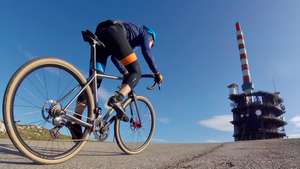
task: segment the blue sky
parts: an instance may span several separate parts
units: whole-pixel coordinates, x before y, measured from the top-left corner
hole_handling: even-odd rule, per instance
[[[298,100],[300,96],[299,86],[300,82],[299,73],[300,36],[298,31],[300,30],[300,2],[293,0],[286,1],[274,0],[233,1],[207,0],[192,0],[188,1],[170,0],[161,1],[155,0],[146,2],[134,0],[129,1],[119,0],[101,1],[91,0],[87,2],[79,1],[25,1],[3,0],[0,6],[0,55],[2,60],[0,64],[1,80],[0,87],[1,99],[10,76],[23,64],[31,58],[38,56],[55,56],[68,61],[75,65],[83,72],[88,72],[89,54],[89,47],[82,40],[80,31],[86,29],[94,30],[99,22],[108,18],[126,20],[139,24],[149,25],[157,31],[158,39],[153,52],[159,70],[163,73],[165,80],[161,91],[147,92],[144,87],[152,81],[143,81],[137,88],[137,93],[150,97],[157,111],[158,123],[155,140],[162,142],[199,142],[232,141],[232,128],[227,124],[231,117],[227,87],[229,83],[236,82],[240,84],[242,79],[234,25],[236,21],[240,21],[245,35],[251,71],[254,84],[257,90],[274,91],[272,80],[283,97],[287,110],[285,117],[289,124],[286,128],[288,136],[300,137],[300,113]],[[104,82],[105,98],[117,87],[118,83],[114,82]],[[142,68],[145,73],[150,71],[137,48]],[[106,71],[111,74],[117,74],[116,70],[110,62]],[[211,124],[215,125],[212,129]]]

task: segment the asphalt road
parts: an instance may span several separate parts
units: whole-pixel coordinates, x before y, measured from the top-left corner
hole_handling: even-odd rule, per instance
[[[149,147],[142,153],[138,155],[124,155],[119,149],[116,144],[91,142],[87,144],[81,152],[74,158],[62,164],[54,165],[39,165],[32,162],[20,154],[13,146],[9,140],[0,139],[0,168],[15,169],[37,169],[41,168],[46,169],[50,168],[61,169],[66,169],[70,168],[75,169],[87,169],[91,168],[104,169],[171,169],[177,168],[222,169],[228,168],[233,169],[300,169],[300,139],[252,141],[231,143],[215,144],[154,144]]]

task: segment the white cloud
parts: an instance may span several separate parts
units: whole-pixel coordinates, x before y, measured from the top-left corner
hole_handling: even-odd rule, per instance
[[[106,109],[107,109],[111,108],[107,106],[107,102],[109,98],[113,95],[113,92],[108,91],[107,89],[101,86],[100,89],[99,88],[97,95],[98,93],[98,97],[100,101],[101,102],[103,103]]]
[[[103,87],[99,87],[101,88],[98,90],[98,97],[102,100],[104,100],[106,102],[109,98],[110,97],[114,94]]]
[[[232,121],[232,115],[217,115],[205,120],[201,120],[196,123],[199,125],[201,125],[210,128],[220,131],[227,132],[232,132],[233,130],[233,125],[229,122]]]
[[[206,140],[205,143],[220,143],[221,141],[210,139],[208,140]]]
[[[170,119],[165,117],[161,117],[157,119],[158,121],[159,122],[165,124],[169,124],[170,123]]]
[[[27,60],[31,60],[32,59],[36,57],[29,51],[24,48],[23,45],[18,45],[17,49]]]
[[[300,138],[300,133],[294,133],[292,134],[288,134],[288,138]]]
[[[155,143],[167,143],[168,141],[164,139],[160,138],[154,138],[151,140]]]
[[[23,115],[27,116],[39,114],[39,112],[35,111],[31,112],[25,112]]]
[[[295,116],[292,118],[291,118],[290,122],[291,121],[294,126],[295,124],[295,126],[300,128],[300,116]]]

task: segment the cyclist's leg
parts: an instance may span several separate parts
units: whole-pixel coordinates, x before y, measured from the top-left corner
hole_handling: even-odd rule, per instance
[[[129,64],[125,65],[124,65],[128,73],[125,75],[124,76],[121,87],[117,93],[117,95],[113,96],[108,102],[109,106],[111,106],[115,103],[114,102],[122,101],[125,96],[127,96],[130,91],[136,86],[140,79],[141,75],[140,66],[137,60]],[[123,58],[126,59],[126,58],[127,57]]]
[[[106,32],[109,32],[110,38],[112,41],[113,52],[113,56],[111,57],[116,57],[123,66],[127,69],[128,73],[124,78],[123,82],[122,83],[121,89],[117,92],[118,94],[109,99],[109,104],[112,105],[117,101],[128,95],[128,94],[135,86],[138,82],[140,78],[141,74],[140,67],[137,60],[137,57],[132,48],[129,42],[126,37],[126,34],[123,28],[119,25],[115,25],[110,27],[110,29]]]
[[[122,75],[127,75],[128,73],[127,69],[122,65],[116,57],[111,57],[111,60],[113,63],[117,68]]]
[[[124,78],[122,82],[122,86],[119,92],[124,96],[128,95],[128,94],[131,90],[132,89],[136,86],[140,79],[141,75],[140,65],[139,64],[137,60],[127,65],[125,65],[126,70],[127,68],[128,74],[129,75],[124,76]]]
[[[124,111],[120,103],[122,102],[125,96],[127,96],[130,91],[135,87],[139,80],[141,76],[140,67],[137,60],[133,61],[133,59],[130,59],[130,63],[129,61],[128,64],[124,64],[124,59],[126,60],[129,57],[136,57],[135,54],[136,53],[133,53],[128,56],[122,59],[121,62],[122,63],[123,63],[128,72],[129,73],[125,75],[120,89],[116,93],[116,94],[109,98],[108,103],[109,106],[113,107],[116,111],[119,119],[124,120],[122,121],[128,122],[129,120],[128,116],[124,113]]]

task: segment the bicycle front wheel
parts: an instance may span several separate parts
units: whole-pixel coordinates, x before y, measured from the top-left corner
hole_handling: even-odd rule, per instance
[[[74,117],[73,113],[76,105],[76,96],[86,83],[85,77],[72,65],[62,60],[55,58],[41,58],[30,61],[21,67],[12,77],[6,89],[3,104],[3,116],[8,135],[17,149],[33,161],[44,164],[53,164],[63,162],[76,155],[86,142],[91,129],[82,127],[83,135],[82,141],[76,141],[72,140],[71,133],[65,125],[67,121],[62,116],[54,114],[52,110],[58,110],[59,112],[68,104],[70,105],[66,112]],[[83,92],[86,97],[86,107],[83,113],[82,119],[89,123],[93,116],[94,104],[91,88],[88,87]],[[71,105],[69,101],[75,98],[75,100]]]
[[[115,124],[115,138],[118,145],[122,151],[128,154],[137,154],[143,151],[150,143],[155,130],[155,122],[156,118],[154,109],[150,101],[146,98],[142,96],[136,96],[136,100],[130,99],[126,100],[123,106],[126,113],[130,120],[129,122],[125,122],[118,119],[116,119]]]

